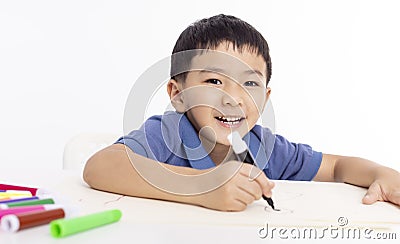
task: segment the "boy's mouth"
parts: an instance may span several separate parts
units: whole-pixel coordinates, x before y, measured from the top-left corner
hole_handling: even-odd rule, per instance
[[[228,126],[233,126],[238,124],[244,119],[245,119],[244,117],[236,116],[216,116],[215,118],[220,121],[224,124]]]

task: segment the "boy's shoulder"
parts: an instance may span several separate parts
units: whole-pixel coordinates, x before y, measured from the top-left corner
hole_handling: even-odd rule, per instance
[[[140,129],[146,137],[147,139],[155,143],[163,144],[169,148],[177,148],[182,141],[185,145],[189,147],[197,147],[199,142],[198,136],[194,128],[185,114],[180,113],[173,111],[168,111],[161,115],[154,115],[148,118],[144,123]]]
[[[144,130],[145,134],[152,134],[157,136],[164,135],[168,135],[174,132],[174,131],[178,131],[182,127],[187,127],[190,123],[185,115],[174,111],[168,111],[161,115],[154,115],[148,118],[143,124],[140,130]]]

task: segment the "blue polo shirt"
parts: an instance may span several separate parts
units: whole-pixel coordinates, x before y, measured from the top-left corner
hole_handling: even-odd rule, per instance
[[[133,152],[148,158],[171,165],[189,167],[197,169],[207,169],[216,166],[203,147],[196,131],[188,119],[185,114],[170,111],[161,115],[153,116],[146,120],[140,128],[131,132],[127,135],[120,138],[116,143],[126,144]],[[316,174],[320,166],[322,158],[322,153],[314,151],[309,145],[290,142],[283,137],[279,135],[274,134],[267,128],[255,125],[250,132],[245,135],[244,139],[255,158],[258,167],[263,170],[269,179],[284,180],[312,180]]]

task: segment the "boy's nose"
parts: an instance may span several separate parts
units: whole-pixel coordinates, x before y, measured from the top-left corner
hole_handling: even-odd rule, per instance
[[[224,91],[224,93],[222,97],[222,103],[225,105],[235,106],[239,106],[243,105],[243,99],[239,92],[231,93],[227,93],[229,92]]]

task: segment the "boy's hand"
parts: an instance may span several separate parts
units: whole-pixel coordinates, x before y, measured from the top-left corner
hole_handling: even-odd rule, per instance
[[[209,192],[199,196],[201,205],[208,208],[224,211],[241,211],[254,201],[260,199],[264,195],[270,198],[272,193],[271,190],[274,186],[274,183],[268,180],[264,173],[259,169],[250,164],[246,164],[236,161],[229,161],[214,169],[217,177],[223,177],[229,180],[224,184]],[[233,176],[227,175],[227,172],[236,172]]]
[[[383,166],[363,158],[355,157],[350,157],[328,154],[323,154],[323,156],[320,168],[314,180],[320,181],[337,182],[344,182],[364,187],[368,187],[368,191],[361,201],[365,204],[371,204],[377,201],[386,201],[391,202],[397,205],[400,205],[400,173],[391,168]]]
[[[382,169],[383,172],[378,173],[376,178],[374,182],[370,186],[366,194],[362,200],[363,204],[371,204],[377,201],[384,201],[391,202],[397,205],[400,205],[400,173],[393,170]]]

